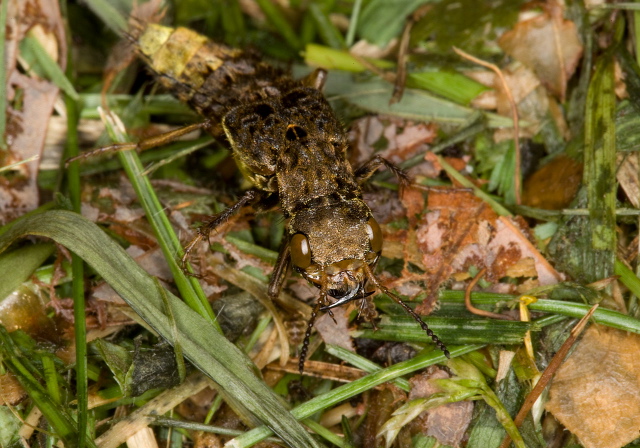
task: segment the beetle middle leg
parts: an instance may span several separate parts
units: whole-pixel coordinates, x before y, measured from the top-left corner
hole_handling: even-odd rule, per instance
[[[236,213],[243,207],[247,205],[252,205],[257,203],[264,199],[264,192],[256,189],[251,189],[246,191],[242,197],[232,206],[226,209],[221,213],[212,217],[207,221],[198,227],[196,236],[185,246],[183,254],[181,258],[181,267],[183,271],[188,272],[186,266],[189,255],[195,246],[204,239],[208,239],[211,232],[228,220],[232,216]]]

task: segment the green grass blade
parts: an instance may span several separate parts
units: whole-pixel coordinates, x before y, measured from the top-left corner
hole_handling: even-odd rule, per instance
[[[104,23],[114,32],[119,35],[123,35],[128,29],[127,21],[124,16],[109,0],[86,0],[86,4],[100,19]]]
[[[182,253],[182,246],[170,223],[168,218],[147,176],[142,174],[144,169],[137,153],[133,151],[123,151],[118,153],[120,160],[153,229],[173,276],[179,291],[187,304],[210,322],[213,327],[221,331],[208,301],[197,279],[193,277],[187,277],[177,262],[178,258]],[[124,126],[120,123],[117,130],[114,125],[117,119],[114,114],[103,118],[111,138],[117,143],[128,141],[121,130]]]
[[[301,49],[301,45],[297,35],[286,18],[274,3],[268,0],[256,0],[256,2],[267,18],[267,19],[277,31],[285,40],[291,48],[297,49]]]
[[[359,22],[358,31],[361,37],[371,43],[381,47],[386,46],[389,41],[400,34],[406,22],[408,16],[422,4],[430,0],[374,0],[367,3],[362,12]]]
[[[78,448],[84,448],[87,439],[88,417],[88,384],[87,361],[87,340],[85,295],[84,266],[82,259],[76,254],[72,253],[71,267],[72,273],[72,288],[74,323],[75,357],[76,388],[78,437],[77,444]],[[64,154],[66,158],[78,156],[79,150],[78,125],[82,107],[79,103],[77,95],[75,97],[67,93],[64,97],[67,114],[67,140]],[[77,160],[68,167],[67,174],[68,190],[73,209],[77,213],[81,213],[81,188],[79,163]],[[67,73],[73,79],[74,68],[73,63],[73,55],[69,51]]]
[[[77,441],[78,435],[76,424],[68,413],[63,409],[40,383],[39,379],[33,376],[31,369],[25,364],[29,361],[22,356],[22,351],[16,346],[4,327],[0,325],[0,352],[3,362],[16,377],[43,414],[49,423],[66,446],[75,446]],[[93,442],[88,441],[86,446],[95,447]]]
[[[326,352],[348,363],[369,373],[373,373],[382,370],[382,367],[364,357],[344,348],[335,345],[327,344],[326,348]],[[404,391],[409,392],[410,390],[410,385],[408,381],[399,377],[393,381],[394,384]]]
[[[16,225],[0,239],[0,252],[4,250],[16,239],[29,235],[34,235],[51,238],[77,254],[111,285],[136,312],[167,341],[172,342],[174,333],[171,320],[164,313],[163,300],[153,279],[119,246],[106,235],[98,226],[79,215],[66,211],[51,211],[44,214],[27,218]],[[234,397],[289,445],[293,447],[316,447],[320,446],[282,405],[279,398],[254,373],[254,366],[246,356],[212,327],[210,323],[167,290],[166,295],[173,310],[179,337],[185,357]]]
[[[381,384],[432,365],[446,361],[444,354],[438,350],[423,355],[419,355],[412,359],[389,367],[339,387],[316,397],[295,408],[291,413],[298,419],[305,419],[319,411],[330,407]],[[252,445],[271,435],[272,431],[265,426],[254,429],[228,443],[228,448],[244,448]],[[452,358],[480,349],[483,345],[470,345],[462,347],[449,347]]]
[[[0,287],[0,300],[2,300],[14,291],[33,274],[33,272],[54,252],[54,246],[49,243],[39,243],[32,245],[23,247],[7,253],[0,255]]]
[[[592,305],[580,303],[565,301],[545,299],[539,299],[527,306],[530,310],[565,316],[579,318],[583,317],[590,309]],[[592,318],[594,322],[625,331],[628,331],[640,334],[640,320],[613,310],[611,310],[600,307],[595,312]],[[499,302],[504,302],[517,299],[517,296],[488,293],[472,293],[472,300],[475,305],[489,304],[493,305]],[[455,303],[464,304],[464,291],[442,291],[439,298],[442,304]]]
[[[336,49],[342,49],[346,48],[346,44],[342,35],[339,31],[331,22],[327,14],[322,9],[318,3],[310,3],[309,8],[311,14],[316,24],[317,29],[324,42],[329,46]]]
[[[513,124],[512,119],[489,113],[482,113],[476,110],[462,106],[451,101],[433,95],[423,90],[411,89],[406,89],[401,101],[390,106],[389,101],[392,95],[393,86],[385,81],[377,78],[368,81],[356,80],[348,73],[331,72],[324,90],[330,99],[337,97],[359,108],[372,113],[388,115],[413,120],[430,122],[434,121],[441,124],[461,128],[465,127],[476,121],[480,117],[486,117],[489,128],[502,127],[511,127]]]
[[[407,79],[407,87],[424,89],[430,91],[455,102],[466,106],[481,93],[489,89],[485,86],[465,76],[455,72],[442,70],[444,71],[434,71],[415,73],[409,73]]]
[[[540,330],[536,326],[529,322],[512,321],[489,319],[441,317],[425,317],[424,321],[438,336],[442,340],[448,344],[501,344],[506,345],[522,343],[524,337],[528,331]],[[428,343],[432,341],[411,317],[399,316],[383,316],[376,331],[372,329],[359,330],[352,332],[352,336],[378,340],[406,342]]]
[[[620,277],[620,281],[637,297],[640,297],[640,280],[636,274],[632,271],[623,263],[619,260],[615,260],[614,273]]]
[[[616,249],[616,223],[615,212],[617,187],[616,164],[615,108],[616,108],[614,61],[611,55],[605,54],[596,65],[596,70],[588,90],[585,117],[584,173],[583,182],[586,187],[588,200],[590,236],[591,243],[589,247],[585,247],[583,266],[587,281],[595,281],[613,275]]]
[[[346,46],[350,47],[354,44],[356,32],[362,5],[362,0],[355,0],[350,18],[349,27],[347,32],[346,41]]]
[[[49,79],[57,86],[73,99],[77,101],[79,96],[75,89],[60,67],[51,57],[36,38],[29,33],[20,43],[20,53],[22,57],[29,62],[30,68]]]
[[[339,70],[358,73],[368,70],[361,62],[347,51],[337,49],[312,43],[308,43],[305,48],[305,64],[311,66],[315,66],[324,68],[328,70]],[[367,62],[381,69],[390,69],[395,67],[395,63],[381,59],[365,58]]]

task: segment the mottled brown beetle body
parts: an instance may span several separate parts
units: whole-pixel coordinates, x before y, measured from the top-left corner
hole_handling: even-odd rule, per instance
[[[389,295],[409,312],[448,357],[446,348],[420,318],[405,304],[377,281],[372,273],[382,250],[382,233],[369,208],[362,200],[361,186],[382,163],[392,169],[402,182],[408,182],[405,174],[382,158],[375,158],[355,172],[346,159],[347,142],[345,132],[320,90],[324,81],[324,71],[303,80],[294,80],[289,74],[262,61],[257,55],[217,44],[188,29],[149,25],[138,31],[137,50],[156,74],[160,83],[181,100],[189,104],[207,120],[202,126],[217,138],[224,133],[233,150],[233,154],[242,173],[256,187],[244,194],[238,203],[199,229],[199,237],[187,247],[187,252],[200,240],[242,206],[277,199],[288,222],[288,231],[269,288],[271,296],[279,294],[289,264],[320,289],[320,296],[307,329],[299,364],[302,371],[311,329],[318,312],[358,299],[364,300],[374,292],[367,290],[367,280]]]

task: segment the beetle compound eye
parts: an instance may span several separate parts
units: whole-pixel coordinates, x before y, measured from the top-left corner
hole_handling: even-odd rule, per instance
[[[381,228],[374,218],[370,218],[367,223],[366,229],[368,234],[369,239],[372,251],[379,253],[381,252],[383,240]]]
[[[291,259],[294,265],[299,268],[304,269],[310,266],[311,262],[311,252],[309,242],[306,236],[300,233],[296,233],[292,238],[290,244],[290,249]]]

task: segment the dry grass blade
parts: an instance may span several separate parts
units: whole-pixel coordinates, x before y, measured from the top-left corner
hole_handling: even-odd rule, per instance
[[[514,131],[515,152],[516,158],[515,163],[514,180],[515,200],[517,205],[521,205],[521,154],[519,132],[519,121],[517,107],[509,86],[500,68],[493,64],[488,63],[469,54],[459,49],[454,47],[453,50],[462,57],[480,65],[490,69],[496,73],[503,85],[504,90],[509,100],[512,114]]]

